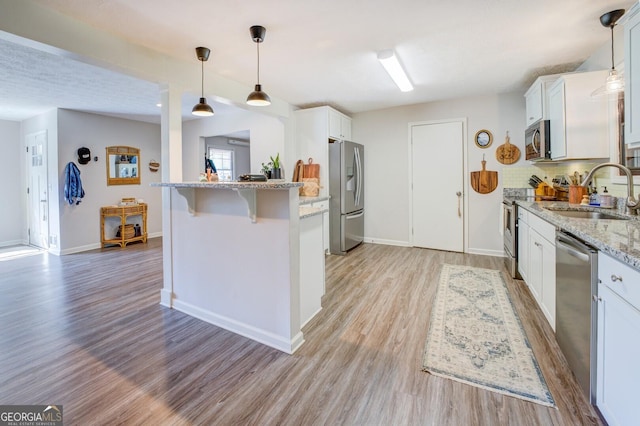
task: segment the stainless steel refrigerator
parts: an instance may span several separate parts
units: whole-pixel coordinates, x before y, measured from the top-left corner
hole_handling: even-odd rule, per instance
[[[330,253],[335,254],[343,254],[363,242],[364,224],[364,146],[353,142],[345,141],[332,141],[329,145],[329,175],[330,213]]]

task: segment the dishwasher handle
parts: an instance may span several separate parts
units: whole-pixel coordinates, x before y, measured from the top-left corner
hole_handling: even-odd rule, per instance
[[[575,246],[571,240],[565,238],[561,235],[556,235],[556,244],[561,246],[568,254],[584,262],[589,262],[590,258],[589,254],[579,250],[581,249]]]

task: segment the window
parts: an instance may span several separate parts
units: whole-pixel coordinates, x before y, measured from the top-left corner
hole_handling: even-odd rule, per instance
[[[620,158],[620,163],[630,169],[633,175],[640,175],[640,148],[636,148],[632,149],[626,146],[624,138],[624,128],[625,124],[624,119],[624,93],[619,93],[617,105],[618,109],[617,115],[618,119],[618,127]],[[624,175],[623,171],[619,171],[619,175]]]
[[[217,170],[218,177],[220,181],[229,181],[233,180],[234,172],[234,151],[230,150],[221,149],[212,147],[209,147],[208,152],[208,156],[213,162]]]

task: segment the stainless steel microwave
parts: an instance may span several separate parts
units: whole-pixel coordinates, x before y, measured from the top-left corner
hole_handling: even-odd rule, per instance
[[[551,160],[550,141],[550,129],[549,120],[539,120],[528,127],[525,133],[525,147],[526,159],[534,161],[537,160]]]

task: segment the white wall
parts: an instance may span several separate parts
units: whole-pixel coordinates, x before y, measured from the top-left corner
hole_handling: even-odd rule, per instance
[[[197,181],[200,172],[204,172],[204,139],[208,137],[233,133],[238,131],[249,130],[251,143],[250,154],[250,167],[251,173],[260,173],[262,162],[267,163],[270,156],[275,156],[279,153],[289,180],[293,169],[293,157],[289,153],[294,151],[291,147],[293,142],[289,128],[294,127],[291,120],[239,109],[235,112],[183,122],[182,144],[183,148],[183,181]],[[290,164],[290,168],[286,168]]]
[[[55,196],[59,204],[60,226],[60,249],[63,254],[81,250],[100,247],[100,206],[117,204],[123,197],[133,197],[144,200],[148,205],[148,216],[147,223],[149,236],[160,235],[162,231],[161,211],[161,188],[150,188],[150,182],[160,182],[160,172],[152,173],[147,166],[151,159],[160,160],[160,125],[67,110],[58,110],[58,159],[57,168],[59,179],[57,194],[51,198],[53,203]],[[115,145],[131,146],[140,149],[140,171],[141,183],[137,185],[123,185],[107,186],[106,177],[106,147]],[[79,205],[69,205],[64,199],[64,169],[70,161],[76,162],[80,170],[85,196]],[[84,146],[91,150],[92,161],[85,165],[80,165],[77,161],[77,149]],[[98,156],[98,162],[93,161],[94,156]]]
[[[234,160],[234,174],[233,178],[235,178],[239,175],[246,174],[251,172],[250,159],[250,147],[229,144],[228,141],[230,138],[223,136],[216,136],[214,137],[206,138],[206,146],[214,147],[226,150],[230,150],[234,152],[233,156]]]
[[[26,243],[22,230],[26,227],[26,216],[22,213],[24,183],[24,175],[21,159],[23,159],[20,138],[20,122],[0,120],[0,146],[2,150],[3,163],[0,169],[0,211],[0,246],[5,246]]]
[[[485,153],[487,170],[501,171],[503,166],[495,158],[496,149],[504,143],[506,131],[510,133],[511,143],[524,150],[525,108],[523,93],[502,94],[429,103],[353,114],[353,140],[365,145],[366,151],[365,160],[366,198],[365,238],[369,240],[380,240],[401,245],[409,243],[409,149],[408,123],[414,122],[456,118],[467,118],[467,183],[469,172],[480,170],[482,157]],[[465,188],[465,197],[467,201],[468,225],[465,233],[467,250],[472,253],[503,256],[503,243],[500,231],[500,221],[502,194],[502,174],[499,172],[499,186],[490,194],[478,194],[469,187]],[[475,133],[481,129],[489,129],[494,135],[493,145],[486,149],[479,149],[474,142]],[[522,155],[518,165],[524,162]],[[431,182],[436,186],[440,182]]]

